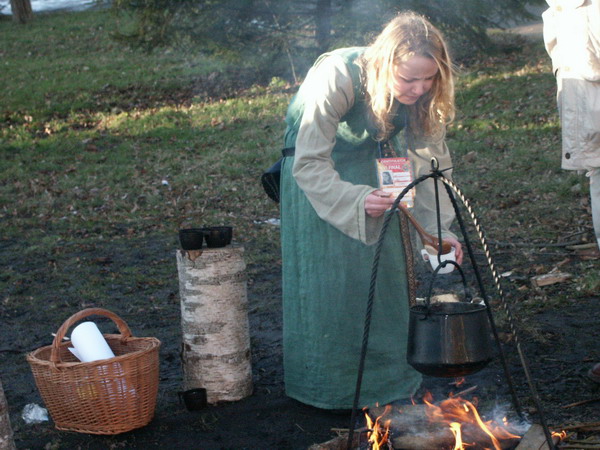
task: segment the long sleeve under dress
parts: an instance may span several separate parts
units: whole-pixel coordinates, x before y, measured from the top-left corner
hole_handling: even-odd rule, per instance
[[[295,157],[285,158],[282,171],[281,192],[281,227],[283,270],[283,331],[285,388],[287,395],[304,403],[327,409],[352,408],[363,335],[363,327],[375,247],[384,219],[367,217],[364,208],[364,198],[377,187],[376,160],[378,155],[375,131],[369,123],[364,97],[361,93],[358,67],[354,62],[364,49],[353,48],[338,50],[320,58],[311,71],[288,109],[285,147],[296,147]],[[409,308],[405,253],[395,216],[386,234],[380,260],[370,336],[360,398],[361,406],[387,403],[412,396],[420,384],[422,378],[406,361]],[[429,172],[431,156],[437,156],[441,169],[452,166],[448,151],[442,138],[426,146],[419,142],[409,154],[416,176]],[[431,182],[418,184],[414,214],[430,232],[437,233]],[[444,235],[451,235],[448,228],[454,216],[447,198],[442,198],[442,219]]]

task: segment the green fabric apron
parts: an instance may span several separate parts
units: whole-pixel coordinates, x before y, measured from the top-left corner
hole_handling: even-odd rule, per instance
[[[292,176],[293,157],[286,157],[283,164],[281,182],[281,232],[283,267],[283,327],[285,394],[304,403],[327,409],[347,409],[353,406],[363,335],[364,323],[375,245],[369,246],[349,237],[319,218]],[[406,361],[406,351],[408,327],[408,288],[405,256],[396,216],[387,231],[379,265],[370,336],[364,372],[359,407],[382,404],[411,396],[420,385],[421,377]],[[351,63],[363,52],[362,48],[339,50],[350,69],[354,81],[355,103],[340,123],[332,156],[341,178],[349,182],[377,187],[377,180],[375,160],[378,156],[378,148],[359,84],[358,67]],[[285,147],[294,147],[302,110],[302,99],[295,96],[288,109]]]

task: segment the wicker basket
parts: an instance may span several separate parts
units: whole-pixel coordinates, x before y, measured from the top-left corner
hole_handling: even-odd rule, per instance
[[[57,332],[52,345],[40,348],[27,355],[38,389],[57,429],[84,433],[108,435],[118,434],[147,425],[153,419],[158,387],[160,340],[151,337],[139,338],[133,337],[127,324],[113,312],[98,308],[89,308],[76,313],[64,322]],[[62,342],[66,333],[73,324],[91,315],[105,316],[116,322],[120,335],[104,334],[105,338],[116,357],[84,363],[77,360],[68,349],[70,342]]]

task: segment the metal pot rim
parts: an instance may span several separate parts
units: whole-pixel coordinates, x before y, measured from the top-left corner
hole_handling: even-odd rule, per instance
[[[453,315],[460,315],[480,313],[486,311],[487,307],[483,304],[479,304],[463,302],[446,302],[444,303],[435,303],[428,305],[415,305],[410,308],[411,313],[426,315],[440,315],[444,316]]]

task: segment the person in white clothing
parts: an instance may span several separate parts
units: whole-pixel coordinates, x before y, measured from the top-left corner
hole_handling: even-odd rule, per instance
[[[582,171],[590,178],[590,190],[593,228],[598,245],[600,248],[600,0],[546,0],[549,7],[542,15],[545,47],[552,60],[553,71],[557,81],[557,100],[562,130],[562,169]],[[600,383],[600,362],[590,369],[587,376],[594,381]]]
[[[552,60],[553,69],[557,82],[557,99],[562,129],[562,169],[584,171],[590,179],[590,186],[593,222],[596,238],[600,247],[600,0],[546,0],[550,7],[542,14],[544,25],[544,40],[546,49]]]

